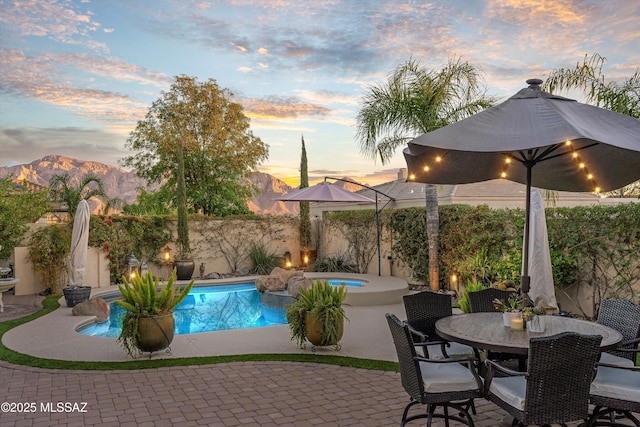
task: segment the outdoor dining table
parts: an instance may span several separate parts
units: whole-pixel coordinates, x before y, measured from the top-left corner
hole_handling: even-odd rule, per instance
[[[473,313],[449,316],[436,321],[435,327],[438,335],[445,339],[471,346],[478,349],[522,355],[527,355],[529,348],[529,339],[536,337],[542,337],[554,335],[564,332],[574,332],[585,335],[599,335],[603,338],[600,347],[601,351],[611,349],[621,342],[623,337],[618,331],[595,322],[560,316],[544,316],[545,328],[544,332],[535,333],[527,330],[514,330],[504,325],[502,313]]]

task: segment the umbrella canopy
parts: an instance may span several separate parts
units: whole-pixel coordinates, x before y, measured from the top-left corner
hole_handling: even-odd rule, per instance
[[[527,80],[529,86],[504,102],[465,119],[416,138],[404,150],[410,180],[433,184],[461,184],[503,178],[522,183],[527,185],[525,213],[525,242],[523,258],[523,292],[528,292],[528,253],[530,198],[531,186],[554,190],[599,192],[613,190],[640,179],[640,120],[545,92],[540,89],[541,79]]]
[[[530,256],[528,262],[528,269],[531,279],[529,296],[536,307],[557,307],[553,279],[552,268],[545,214],[545,208],[542,195],[540,189],[531,188],[531,204],[530,229],[531,237],[529,241],[529,250]]]
[[[336,186],[325,181],[317,185],[296,190],[274,199],[277,201],[326,202],[364,202],[371,203],[375,201],[369,198],[346,190],[340,187]]]
[[[83,281],[87,256],[89,231],[90,213],[89,205],[86,200],[81,200],[77,208],[75,215],[72,233],[70,254],[71,256],[71,269],[70,286],[83,286]]]

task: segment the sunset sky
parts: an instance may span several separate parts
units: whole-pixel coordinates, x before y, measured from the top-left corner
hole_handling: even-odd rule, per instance
[[[259,169],[295,185],[299,184],[300,138],[305,137],[311,183],[325,176],[350,177],[372,185],[395,179],[398,168],[405,167],[400,148],[390,164],[384,165],[362,156],[356,141],[355,120],[360,99],[370,85],[381,83],[396,66],[413,57],[429,68],[441,68],[451,57],[460,57],[481,68],[488,93],[505,99],[524,87],[526,78],[545,78],[553,68],[570,67],[595,52],[607,58],[604,75],[615,80],[630,76],[640,67],[640,0],[439,0],[435,1],[283,0],[263,1],[255,0],[203,1],[179,0],[0,0],[0,166],[28,163],[51,153],[118,166],[118,160],[131,153],[123,147],[128,135],[163,89],[167,90],[176,75],[185,74],[206,82],[210,77],[234,93],[234,100],[243,105],[254,133],[270,146],[269,160]]]

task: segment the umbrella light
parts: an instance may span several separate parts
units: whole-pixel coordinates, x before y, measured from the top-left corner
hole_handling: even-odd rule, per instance
[[[460,121],[420,136],[410,142],[403,151],[408,168],[409,180],[433,184],[461,184],[502,178],[526,184],[525,223],[522,276],[522,291],[526,293],[529,288],[528,260],[529,256],[529,218],[531,207],[531,187],[565,191],[600,192],[614,190],[640,179],[640,120],[563,97],[540,91],[540,79],[529,79],[528,86],[504,102]]]

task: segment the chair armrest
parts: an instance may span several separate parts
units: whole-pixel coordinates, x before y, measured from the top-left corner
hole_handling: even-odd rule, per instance
[[[490,360],[486,360],[485,364],[487,367],[487,371],[484,383],[484,395],[485,397],[489,396],[489,389],[495,375],[495,371],[499,371],[504,374],[508,376],[528,376],[528,372],[521,372],[506,368],[500,365],[495,362]]]
[[[509,376],[524,376],[528,375],[528,372],[522,372],[513,370],[505,367],[491,360],[487,359],[485,362],[486,366],[487,364],[490,371],[491,370],[495,369]]]
[[[427,342],[413,343],[414,347],[421,347],[423,350],[423,355],[428,358],[430,357],[429,355],[428,348],[426,347],[437,345],[441,347],[441,351],[445,358],[449,359],[450,357],[446,352],[445,347],[450,344],[446,341],[425,341]]]
[[[602,367],[613,368],[627,371],[640,372],[640,366],[624,366],[611,364],[603,363],[597,363],[595,368]]]
[[[428,341],[429,339],[428,335],[423,332],[418,330],[414,328],[407,322],[405,322],[408,328],[411,333],[412,334],[417,336],[420,337],[421,341]]]
[[[625,351],[636,352],[640,352],[640,348],[637,348],[638,344],[640,344],[640,337],[636,337],[636,338],[624,341],[618,344],[616,348],[615,349],[617,352],[618,350]],[[619,348],[628,346],[636,344],[634,348]]]

